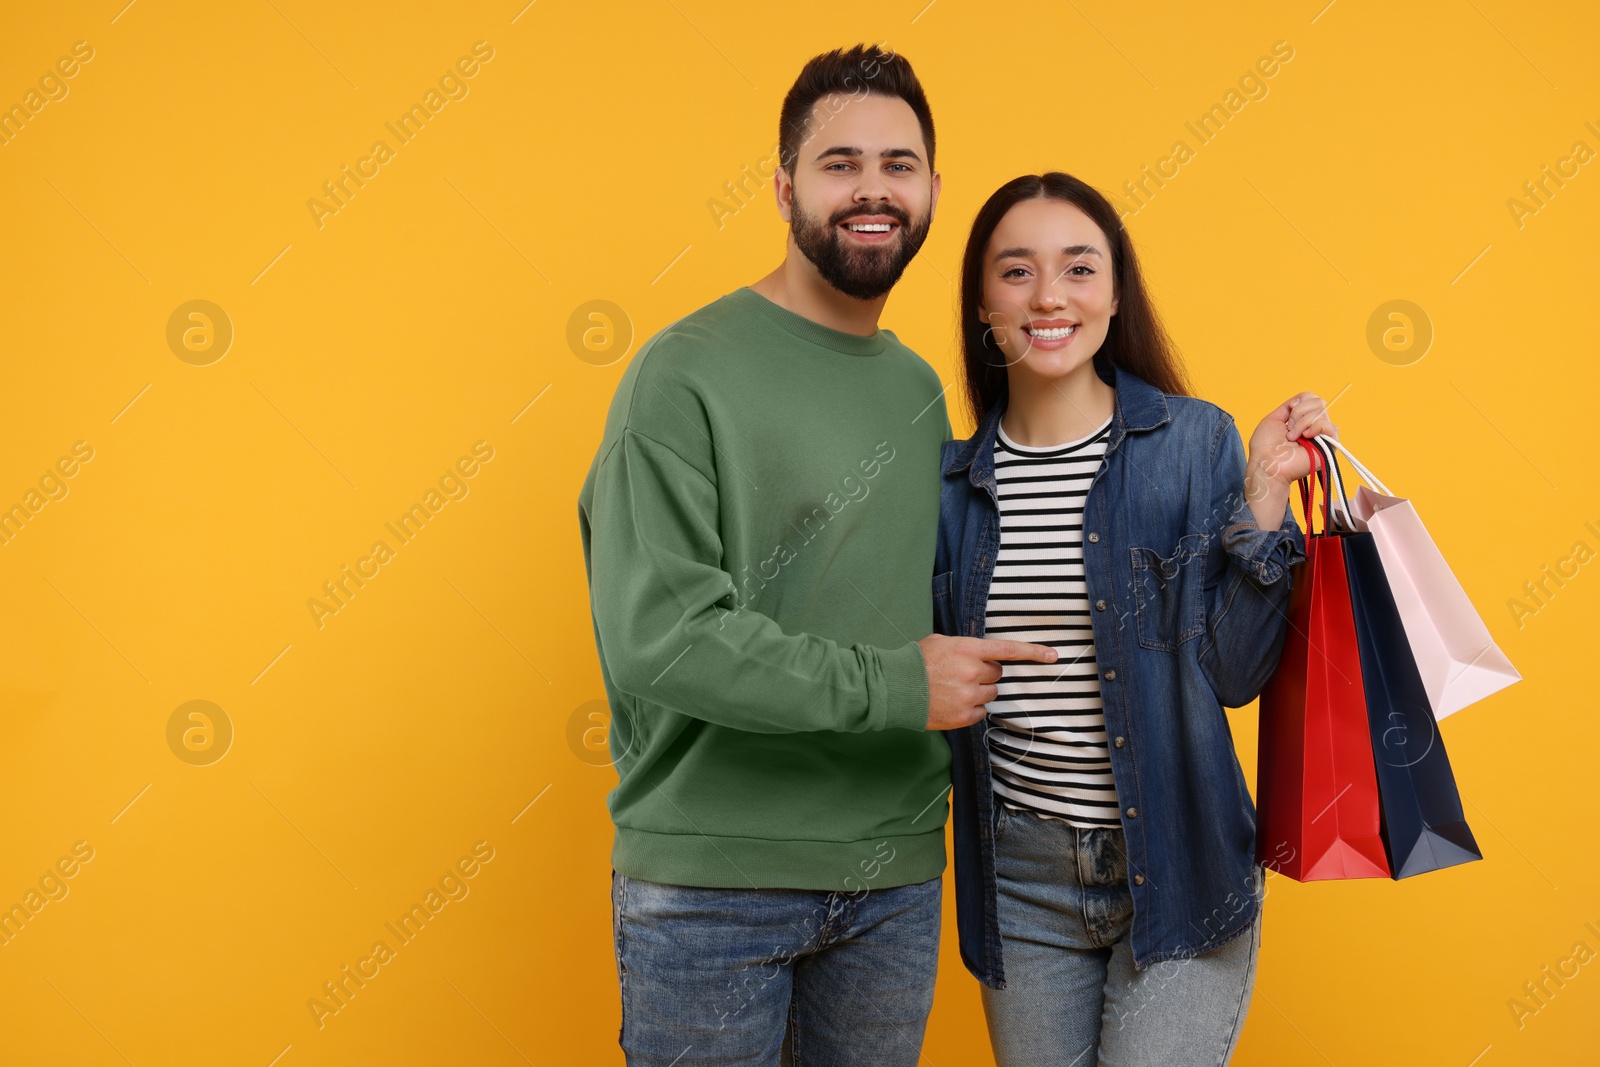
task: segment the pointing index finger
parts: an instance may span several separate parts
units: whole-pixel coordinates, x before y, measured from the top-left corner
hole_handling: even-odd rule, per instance
[[[1018,660],[1044,662],[1054,662],[1058,656],[1056,651],[1052,646],[1010,640],[978,639],[983,647],[978,650],[984,659],[996,661],[1003,660]]]

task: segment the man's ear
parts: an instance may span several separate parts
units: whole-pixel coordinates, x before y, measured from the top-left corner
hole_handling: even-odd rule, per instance
[[[941,188],[941,175],[936,171],[932,177],[931,186],[930,211],[930,222],[936,208]]]
[[[791,208],[793,197],[793,179],[789,172],[781,166],[773,173],[774,185],[774,194],[781,218],[786,224],[791,222]]]

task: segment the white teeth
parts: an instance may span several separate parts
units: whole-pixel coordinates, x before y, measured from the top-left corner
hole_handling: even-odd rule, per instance
[[[1056,340],[1063,339],[1071,335],[1075,331],[1076,326],[1068,327],[1044,329],[1033,329],[1029,331],[1032,337],[1042,340]]]
[[[850,224],[846,223],[846,228],[856,232],[889,232],[892,227],[888,224]]]

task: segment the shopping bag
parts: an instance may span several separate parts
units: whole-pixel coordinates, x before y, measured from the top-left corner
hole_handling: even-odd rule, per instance
[[[1260,732],[1258,752],[1256,862],[1301,881],[1388,876],[1390,872],[1380,833],[1379,798],[1355,624],[1340,535],[1330,529],[1326,463],[1314,443],[1299,440],[1312,462],[1311,476],[1298,482],[1306,520],[1306,559],[1292,568],[1287,631],[1277,667],[1260,696]],[[1323,531],[1316,534],[1313,480],[1323,488]]]
[[[1318,435],[1317,439],[1341,451],[1367,484],[1359,488],[1349,507],[1349,521],[1355,530],[1372,533],[1435,719],[1439,720],[1520,680],[1521,676],[1499,647],[1426,530],[1410,500],[1393,495],[1351,452],[1330,435]]]
[[[1351,532],[1341,537],[1356,630],[1380,804],[1381,834],[1393,879],[1399,879],[1483,858],[1469,827],[1443,741],[1418,670],[1372,532]],[[1333,473],[1333,502],[1342,500],[1343,483],[1335,450],[1319,440],[1328,469]]]

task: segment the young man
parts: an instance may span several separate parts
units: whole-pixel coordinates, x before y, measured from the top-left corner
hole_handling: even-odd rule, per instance
[[[607,798],[616,831],[612,855],[614,930],[627,1062],[634,1065],[777,1064],[787,1042],[806,1064],[916,1064],[933,993],[939,937],[950,750],[939,731],[974,723],[997,693],[998,660],[1055,659],[1049,646],[933,635],[930,580],[937,525],[940,444],[951,435],[938,375],[877,322],[889,292],[926,237],[939,192],[931,111],[907,60],[874,47],[818,55],[806,65],[782,106],[776,201],[790,228],[785,259],[772,273],[675,322],[649,340],[622,377],[578,504],[619,785]]]

